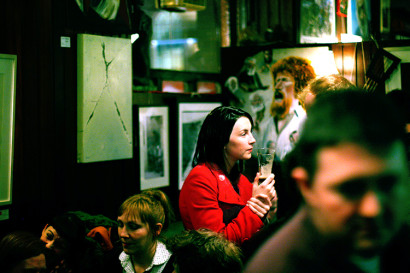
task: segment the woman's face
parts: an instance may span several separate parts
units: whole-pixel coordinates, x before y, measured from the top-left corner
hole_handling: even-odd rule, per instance
[[[132,217],[128,214],[124,215],[117,217],[118,227],[118,234],[121,240],[123,249],[124,252],[129,255],[137,255],[140,253],[145,253],[149,251],[155,250],[156,241],[153,233],[150,229],[148,223],[143,223],[139,217]],[[158,234],[159,236],[160,228]]]
[[[246,117],[240,117],[235,123],[231,133],[229,141],[225,147],[225,156],[227,163],[228,170],[230,170],[237,160],[246,160],[251,158],[252,148],[253,150],[253,145],[256,141],[252,134],[251,129],[252,131],[252,126],[250,120]]]

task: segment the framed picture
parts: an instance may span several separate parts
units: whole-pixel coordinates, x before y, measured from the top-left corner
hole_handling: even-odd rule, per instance
[[[81,163],[95,162],[133,158],[132,149],[132,60],[130,39],[86,34],[78,34],[77,75],[78,86],[77,121],[77,161]]]
[[[215,108],[222,105],[222,103],[179,103],[178,108],[178,115],[179,119],[178,123],[179,141],[179,160],[178,164],[179,182],[179,189],[181,189],[184,181],[187,176],[192,168],[192,162],[196,146],[198,135],[203,122],[208,113]]]
[[[300,43],[331,43],[338,42],[336,36],[336,21],[335,0],[301,0],[300,13],[300,29],[299,27],[300,38],[299,36]]]
[[[140,189],[142,190],[167,186],[169,185],[169,133],[168,113],[169,111],[167,106],[160,106],[156,107],[139,107],[138,115],[139,127],[139,144],[140,166]]]
[[[0,205],[7,205],[12,203],[12,180],[14,141],[15,103],[16,83],[16,73],[17,55],[0,54],[0,126],[1,130],[0,139],[1,146],[0,153]]]

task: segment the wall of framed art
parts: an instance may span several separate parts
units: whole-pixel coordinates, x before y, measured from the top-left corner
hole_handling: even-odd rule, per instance
[[[157,188],[164,191],[169,197],[178,219],[178,196],[185,178],[191,169],[192,159],[199,131],[205,117],[215,107],[228,104],[227,98],[219,94],[198,94],[154,92],[133,92],[133,123],[134,137],[133,141],[134,151],[133,163],[135,175],[132,188],[137,191],[153,188]]]

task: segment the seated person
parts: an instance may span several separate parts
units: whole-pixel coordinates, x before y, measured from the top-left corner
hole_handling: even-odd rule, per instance
[[[0,271],[4,273],[18,273],[31,272],[36,273],[45,272],[46,268],[46,255],[45,257],[46,249],[43,243],[36,237],[32,234],[24,231],[15,231],[4,236],[0,242]]]
[[[108,232],[111,227],[116,227],[116,222],[105,217],[101,220],[86,213],[77,211],[70,211],[59,215],[53,218],[43,229],[40,239],[45,243],[47,248],[53,250],[52,255],[49,256],[49,263],[52,264],[61,271],[66,270],[67,272],[71,270],[74,272],[110,272],[111,268],[120,267],[119,263],[111,253],[112,246],[111,239]],[[95,223],[104,223],[109,229],[105,228],[106,232],[102,232],[99,228],[96,233],[94,229],[90,230],[87,226],[87,222],[93,222],[98,228],[103,227]],[[87,217],[92,217],[93,221],[87,220]]]
[[[242,257],[240,248],[234,243],[229,241],[220,234],[206,229],[201,229],[195,230],[186,231],[174,237],[169,244],[171,249],[175,256],[174,265],[176,273],[189,273],[193,272],[198,273],[221,272],[228,273],[239,273],[242,269]]]
[[[122,245],[122,252],[119,257],[124,272],[129,273],[140,273],[144,272],[159,273],[169,273],[173,272],[173,265],[170,261],[172,253],[167,248],[160,238],[161,233],[166,230],[174,214],[168,198],[161,190],[146,190],[139,194],[131,196],[125,200],[119,208],[117,221],[118,223],[118,232]]]

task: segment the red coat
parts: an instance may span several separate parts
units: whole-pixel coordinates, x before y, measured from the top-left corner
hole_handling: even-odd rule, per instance
[[[252,197],[252,185],[246,177],[241,175],[239,179],[238,186],[240,194],[235,191],[228,178],[224,175],[222,171],[211,167],[208,163],[195,166],[186,179],[181,190],[179,200],[179,207],[182,220],[186,229],[193,229],[206,228],[224,234],[227,239],[241,244],[248,239],[263,226],[262,220],[246,206],[246,202]],[[227,209],[237,207],[239,212],[233,220],[226,224],[223,222],[224,210],[226,217]]]

